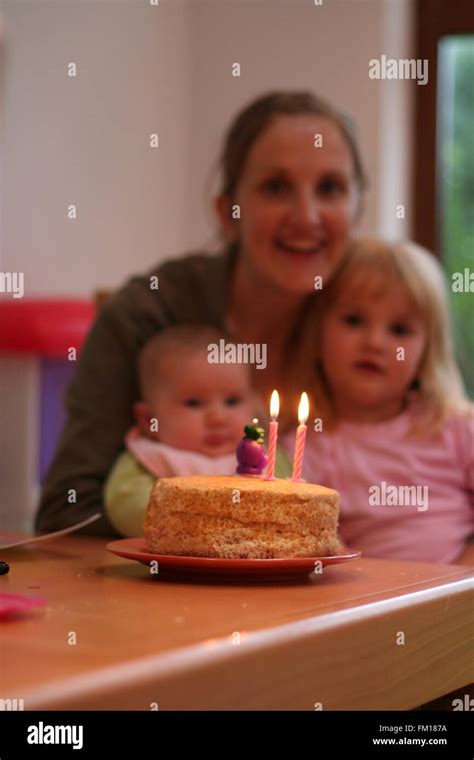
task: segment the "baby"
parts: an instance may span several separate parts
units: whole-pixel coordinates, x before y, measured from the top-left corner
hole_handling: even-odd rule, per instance
[[[119,533],[126,536],[139,536],[143,534],[143,525],[150,492],[156,478],[196,474],[234,474],[236,469],[236,448],[243,435],[243,427],[252,420],[257,410],[256,398],[251,386],[248,364],[217,364],[208,362],[208,346],[227,336],[213,328],[205,326],[174,326],[161,331],[144,346],[138,358],[138,372],[142,399],[134,404],[133,410],[136,424],[126,435],[126,450],[118,458],[106,482],[104,493],[105,508],[112,523]]]

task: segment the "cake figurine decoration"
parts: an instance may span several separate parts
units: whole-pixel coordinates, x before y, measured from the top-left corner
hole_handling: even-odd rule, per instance
[[[261,476],[268,463],[268,458],[263,445],[264,429],[258,426],[258,419],[254,418],[251,425],[244,426],[244,436],[238,445],[236,452],[238,463],[236,472],[241,475],[246,475]]]

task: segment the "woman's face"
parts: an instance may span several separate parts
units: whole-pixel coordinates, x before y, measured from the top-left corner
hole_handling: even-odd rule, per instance
[[[254,281],[263,281],[285,291],[304,294],[312,292],[321,285],[315,278],[322,277],[322,282],[329,279],[344,254],[355,223],[359,201],[359,193],[354,176],[354,167],[351,151],[339,129],[329,120],[323,117],[303,116],[281,116],[256,139],[249,152],[232,203],[240,205],[240,219],[228,221],[229,207],[224,199],[218,200],[218,212],[230,238],[239,240],[240,262]],[[316,135],[322,135],[322,144],[319,148]]]

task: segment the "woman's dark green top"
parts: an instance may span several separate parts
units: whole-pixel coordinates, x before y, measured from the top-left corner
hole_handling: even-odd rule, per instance
[[[102,496],[103,484],[116,458],[123,446],[125,432],[133,423],[132,406],[140,398],[136,366],[137,353],[153,334],[165,327],[178,324],[207,324],[223,329],[233,253],[229,251],[215,256],[199,252],[166,262],[142,276],[135,276],[103,306],[81,351],[76,371],[65,395],[66,420],[54,458],[44,483],[36,520],[36,531],[47,532],[67,527],[100,511],[103,517],[82,529],[86,533],[96,535],[117,535],[103,511]]]

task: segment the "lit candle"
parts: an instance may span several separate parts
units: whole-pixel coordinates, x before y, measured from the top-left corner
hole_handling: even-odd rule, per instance
[[[294,456],[292,477],[289,479],[297,482],[305,482],[301,477],[305,443],[306,434],[307,428],[306,424],[309,414],[309,402],[307,394],[303,391],[298,410],[298,419],[300,424],[297,429]]]
[[[276,389],[272,393],[270,403],[270,412],[271,420],[269,428],[269,437],[268,466],[265,480],[275,480],[274,474],[275,468],[276,451],[278,431],[278,422],[277,420],[279,412],[279,396]]]

